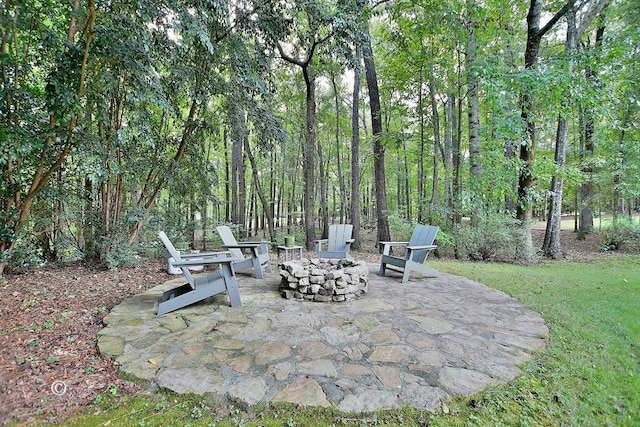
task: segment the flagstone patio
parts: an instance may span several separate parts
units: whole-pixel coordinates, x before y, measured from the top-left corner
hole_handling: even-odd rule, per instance
[[[468,279],[443,273],[437,278],[414,277],[406,284],[400,284],[401,275],[377,276],[378,265],[369,264],[368,293],[354,300],[330,304],[284,299],[279,292],[280,276],[276,269],[262,280],[241,273],[237,274],[242,306],[231,308],[225,295],[219,295],[201,303],[161,316],[155,316],[162,292],[184,281],[179,278],[123,301],[103,320],[107,326],[100,332],[99,347],[101,355],[114,358],[121,373],[179,393],[213,394],[242,401],[249,405],[272,402],[290,402],[298,405],[326,407],[332,405],[341,410],[359,412],[400,407],[406,403],[418,408],[437,409],[453,395],[471,395],[491,385],[508,382],[520,374],[519,366],[544,349],[548,330],[541,316],[505,294]]]

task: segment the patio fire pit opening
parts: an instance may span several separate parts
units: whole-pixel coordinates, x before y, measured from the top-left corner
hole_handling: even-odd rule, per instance
[[[280,286],[281,293],[284,298],[323,302],[339,302],[352,300],[363,295],[368,289],[368,274],[369,270],[364,261],[356,261],[352,259],[334,259],[304,258],[300,260],[284,262],[280,268],[281,281]]]

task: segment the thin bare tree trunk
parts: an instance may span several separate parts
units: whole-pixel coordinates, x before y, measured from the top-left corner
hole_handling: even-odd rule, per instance
[[[431,103],[433,127],[434,139],[433,160],[433,166],[432,181],[433,181],[431,198],[430,203],[430,215],[429,222],[432,223],[434,222],[432,207],[438,203],[439,195],[439,164],[438,159],[441,148],[440,133],[440,125],[437,104],[435,87],[433,81],[434,79],[431,73],[429,83],[430,99]]]
[[[231,208],[232,204],[231,199],[231,178],[232,162],[230,158],[229,153],[228,135],[226,129],[223,132],[224,158],[225,160],[225,185],[224,183],[225,191],[224,220],[224,222],[230,222],[232,217],[231,214]]]
[[[593,167],[588,163],[595,151],[594,132],[594,121],[593,114],[590,107],[583,107],[583,115],[585,121],[583,134],[584,146],[580,151],[580,159],[583,164],[582,171],[586,178],[582,184],[580,190],[580,212],[577,239],[584,240],[586,235],[593,231],[594,223],[593,209],[594,187],[591,175],[593,172]],[[600,19],[600,24],[597,29],[595,38],[594,49],[598,50],[602,45],[605,28],[604,19]],[[587,66],[585,73],[586,80],[593,82],[597,78],[596,73],[591,67]]]
[[[347,203],[347,199],[346,188],[343,170],[343,166],[341,153],[340,134],[340,100],[338,86],[336,82],[335,75],[332,75],[332,82],[334,90],[334,95],[336,119],[335,139],[336,153],[336,161],[339,189],[339,197],[340,205],[339,209],[340,213],[340,223],[343,223],[345,219],[345,214]]]
[[[417,107],[419,116],[419,139],[418,164],[417,183],[418,205],[418,217],[417,219],[419,223],[424,223],[426,216],[426,192],[424,184],[425,176],[424,170],[425,156],[425,130],[424,107],[423,84],[423,68],[421,65],[419,72],[418,97],[418,103]]]
[[[444,153],[443,160],[445,173],[444,190],[444,194],[447,202],[447,206],[453,211],[454,204],[453,203],[453,192],[451,183],[453,175],[453,122],[454,102],[452,94],[447,94],[446,111],[446,127],[445,132]]]
[[[316,77],[312,62],[315,49],[318,43],[313,40],[304,60],[297,59],[287,55],[281,45],[278,45],[278,49],[282,58],[289,63],[299,66],[302,71],[304,79],[306,91],[305,97],[306,109],[306,118],[305,143],[303,155],[303,170],[304,186],[303,203],[305,234],[306,235],[305,246],[307,250],[312,250],[316,236],[314,208],[315,208],[315,161],[316,139],[316,102],[315,98],[316,82]]]
[[[267,223],[267,230],[271,242],[275,242],[276,240],[274,225],[273,214],[268,201],[266,198],[259,180],[259,172],[247,137],[244,142],[245,153],[246,153],[250,163],[252,171],[254,187],[262,206],[264,215]]]
[[[328,208],[328,195],[327,172],[328,166],[324,163],[323,152],[320,141],[317,141],[318,158],[320,182],[320,214],[321,238],[328,238],[329,221]]]
[[[478,89],[478,77],[475,71],[477,58],[477,48],[475,34],[475,23],[471,22],[468,28],[469,38],[467,43],[466,56],[467,87],[468,107],[469,154],[470,170],[470,182],[472,202],[472,222],[477,222],[479,216],[482,212],[481,188],[482,178],[480,136],[480,119]]]
[[[243,136],[239,135],[233,139],[232,145],[231,166],[231,223],[245,225],[245,220],[244,211],[246,204],[246,189],[244,174],[243,143]]]
[[[354,77],[352,99],[351,125],[352,129],[351,157],[352,161],[351,176],[351,203],[350,207],[351,213],[351,222],[353,226],[353,234],[352,236],[355,240],[352,245],[353,250],[360,249],[361,245],[360,240],[360,178],[359,155],[359,146],[360,142],[359,131],[359,100],[360,94],[361,56],[360,46],[356,46],[354,62]]]
[[[371,114],[374,158],[374,173],[376,204],[377,228],[377,241],[389,241],[390,237],[386,193],[385,162],[385,150],[382,141],[382,123],[380,99],[376,71],[374,61],[370,34],[367,26],[365,30],[365,40],[363,44],[363,54],[366,73],[366,77],[369,93]]]
[[[409,176],[409,160],[407,155],[406,138],[403,142],[403,155],[402,168],[403,172],[402,177],[402,185],[404,192],[405,204],[406,202],[405,216],[408,222],[412,222],[412,209],[411,196]]]

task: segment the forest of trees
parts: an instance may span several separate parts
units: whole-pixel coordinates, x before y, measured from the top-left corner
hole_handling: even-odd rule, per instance
[[[245,236],[260,233],[271,242],[297,232],[308,248],[334,222],[352,222],[357,246],[361,229],[375,230],[378,240],[389,239],[392,230],[418,222],[440,225],[443,239],[458,257],[465,239],[490,232],[486,229],[508,230],[523,243],[514,245],[515,259],[539,249],[550,258],[561,252],[560,223],[562,213],[578,213],[577,239],[594,231],[594,219],[605,214],[624,219],[640,206],[640,2],[629,0],[450,0],[407,0],[368,2],[361,0],[132,0],[7,0],[1,5],[0,194],[0,277],[7,265],[75,259],[97,260],[116,265],[132,258],[140,246],[155,240],[159,228],[190,242],[198,232],[211,239],[217,223],[236,224]],[[543,248],[532,248],[529,229],[534,219],[548,219]]]

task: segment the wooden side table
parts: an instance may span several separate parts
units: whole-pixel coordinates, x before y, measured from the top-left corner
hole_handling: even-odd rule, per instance
[[[291,260],[295,258],[296,251],[298,251],[299,259],[302,259],[303,255],[302,251],[304,246],[290,246],[278,245],[277,248],[277,254],[278,262],[280,259],[280,252],[284,250],[284,258],[285,262]]]

